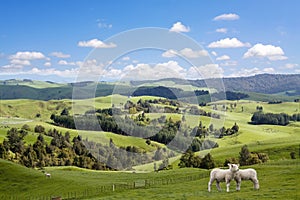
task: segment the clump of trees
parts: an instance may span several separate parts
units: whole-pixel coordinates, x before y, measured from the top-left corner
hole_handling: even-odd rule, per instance
[[[189,167],[198,168],[211,169],[215,167],[216,166],[214,161],[210,153],[206,154],[203,158],[201,158],[194,153],[193,151],[189,150],[181,156],[180,161],[178,165],[180,168]]]
[[[205,110],[200,109],[196,106],[191,106],[193,107],[190,107],[188,111],[190,114],[197,115],[205,116],[214,118],[219,119],[220,119],[220,115],[215,113],[205,111]]]
[[[225,159],[224,166],[227,166],[228,163],[238,163],[242,166],[249,165],[258,164],[267,162],[269,159],[268,155],[267,153],[255,152],[250,152],[246,144],[245,146],[242,146],[241,150],[239,153],[239,157],[237,158],[233,157]]]
[[[26,130],[22,129],[11,128],[7,133],[7,137],[0,146],[0,158],[10,160],[17,163],[21,164],[27,167],[36,168],[34,167],[57,166],[77,166],[83,168],[102,170],[110,168],[104,164],[99,162],[89,151],[84,145],[80,136],[75,137],[71,140],[69,131],[64,134],[54,129],[48,131],[46,134],[40,133],[36,140],[33,144],[25,145],[24,137],[28,134]],[[51,136],[52,138],[51,142],[47,143],[44,138],[44,134]],[[35,127],[35,130],[39,131],[43,128],[39,125]]]
[[[300,113],[296,114],[294,114],[291,116],[285,113],[276,114],[272,113],[264,113],[260,111],[259,112],[255,112],[251,118],[251,123],[254,124],[258,125],[259,124],[267,124],[276,125],[280,125],[284,126],[289,124],[291,120],[292,121],[300,121]]]

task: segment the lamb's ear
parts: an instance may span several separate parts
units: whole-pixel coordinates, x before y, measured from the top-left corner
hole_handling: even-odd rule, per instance
[[[229,162],[228,165],[230,169],[232,166]]]
[[[238,162],[237,166],[240,167],[240,164]]]

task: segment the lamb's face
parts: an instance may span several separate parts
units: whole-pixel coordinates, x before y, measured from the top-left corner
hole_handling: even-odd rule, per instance
[[[229,163],[228,165],[230,170],[233,172],[235,172],[239,171],[239,164],[231,164]]]

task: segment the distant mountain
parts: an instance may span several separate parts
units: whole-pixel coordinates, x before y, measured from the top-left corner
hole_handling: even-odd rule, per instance
[[[223,78],[222,80],[224,84],[226,91],[235,91],[250,92],[254,92],[268,94],[273,94],[282,92],[293,91],[297,94],[300,92],[300,74],[260,74],[253,76],[245,77],[227,78]],[[132,81],[131,84],[135,86],[144,85],[142,84],[150,83],[155,84],[153,83],[164,81],[171,81],[176,84],[183,85],[190,85],[198,87],[207,87],[206,80],[186,80],[174,78],[169,78],[167,79],[156,80],[144,81]]]
[[[205,80],[188,80],[172,78],[166,79],[142,81],[133,81],[129,84],[112,83],[104,83],[106,82],[96,83],[87,81],[85,82],[64,84],[47,81],[36,81],[27,79],[21,80],[12,79],[10,80],[0,81],[0,99],[35,99],[40,100],[63,99],[72,99],[73,87],[78,87],[87,88],[87,91],[95,92],[95,97],[111,95],[113,93],[129,96],[133,94],[138,95],[138,94],[143,95],[150,93],[156,96],[168,97],[172,96],[172,92],[177,96],[184,96],[189,97],[190,93],[199,88],[203,88],[207,87]],[[283,75],[277,74],[261,74],[256,76],[232,78],[222,78],[226,91],[250,92],[266,94],[274,94],[281,93],[287,96],[293,96],[300,95],[300,74]],[[180,89],[188,86],[191,86],[188,91]],[[97,83],[96,91],[93,90],[95,87]],[[155,88],[160,90],[154,92]],[[116,84],[118,85],[117,90],[115,87]],[[166,91],[167,96],[163,94]],[[168,86],[164,85],[168,82]]]

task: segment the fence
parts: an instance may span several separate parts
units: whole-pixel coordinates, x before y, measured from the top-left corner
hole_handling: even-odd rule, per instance
[[[46,196],[37,196],[33,195],[27,196],[20,196],[16,195],[12,196],[4,195],[0,194],[0,199],[11,200],[61,200],[59,199],[67,200],[82,199],[95,196],[104,196],[111,193],[116,192],[127,190],[132,190],[136,189],[156,187],[156,186],[173,184],[185,182],[193,181],[209,177],[209,173],[201,173],[197,175],[191,175],[179,177],[171,177],[159,179],[141,179],[126,183],[117,183],[109,185],[103,185],[96,188],[87,188],[83,190],[79,191],[70,191],[63,194],[58,194]]]

